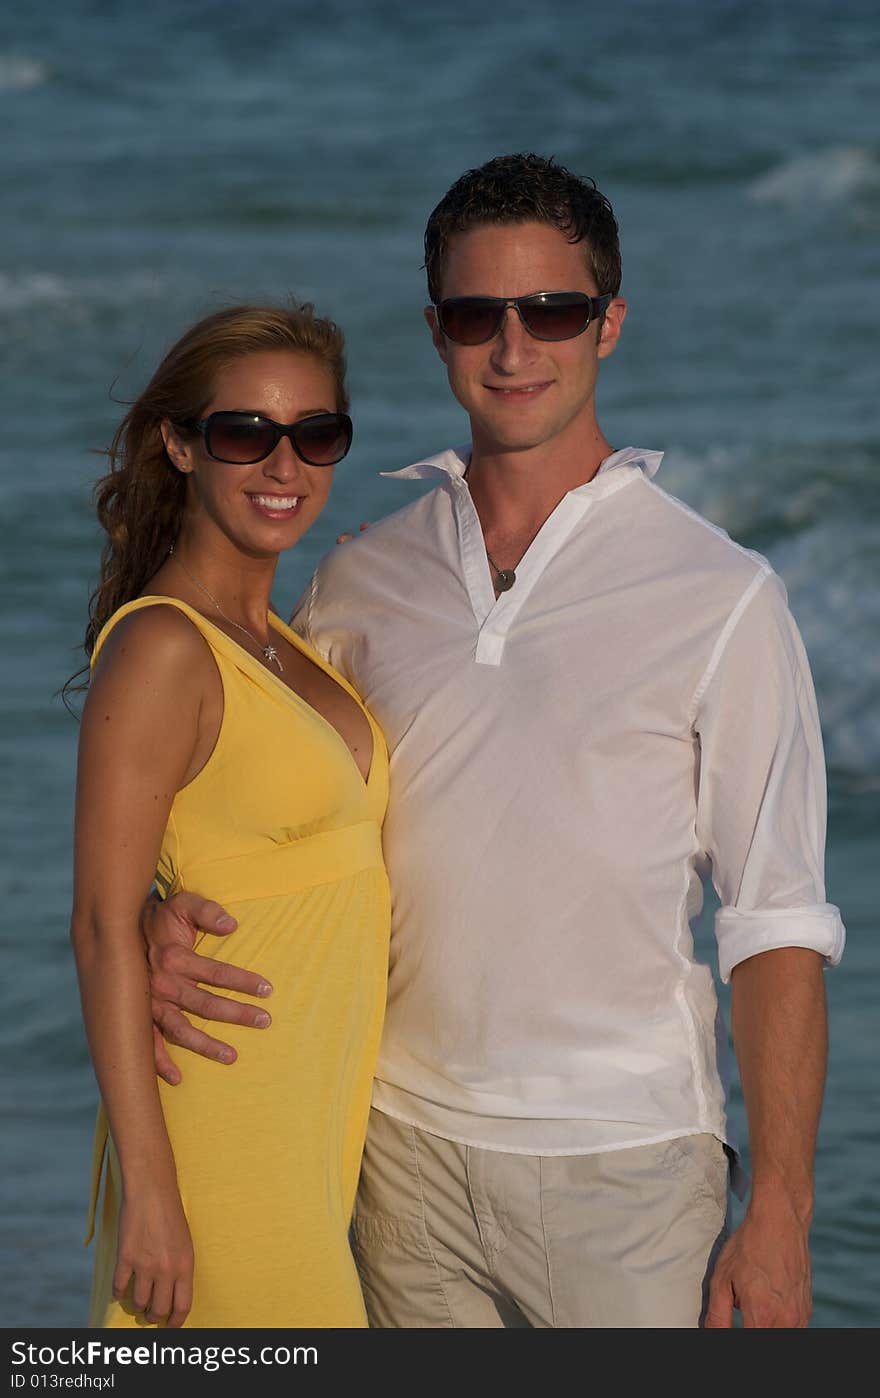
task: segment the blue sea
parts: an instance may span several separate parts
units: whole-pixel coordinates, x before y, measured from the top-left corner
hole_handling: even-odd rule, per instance
[[[89,494],[124,402],[144,384],[162,351],[193,318],[237,298],[310,298],[348,332],[356,439],[324,518],[280,568],[275,602],[286,611],[338,532],[401,506],[418,488],[377,475],[467,436],[423,326],[422,232],[429,211],[460,172],[504,151],[537,150],[597,179],[620,217],[629,316],[620,349],[602,369],[599,418],[611,442],[665,450],[660,482],[773,563],[785,582],[813,664],[830,770],[828,889],[849,930],[844,962],[827,976],[832,1048],[818,1156],[814,1247],[816,1327],[874,1327],[880,1318],[877,1065],[880,829],[880,447],[878,345],[880,309],[880,21],[875,1],[627,0],[620,4],[372,0],[256,0],[246,7],[212,0],[72,0],[48,6],[6,0],[0,44],[0,353],[6,425],[0,437],[3,824],[0,836],[3,960],[0,1042],[3,1051],[0,1322],[9,1327],[83,1325],[92,1259],[81,1246],[95,1098],[67,934],[71,887],[71,810],[77,728],[55,693],[75,668],[100,547]]]

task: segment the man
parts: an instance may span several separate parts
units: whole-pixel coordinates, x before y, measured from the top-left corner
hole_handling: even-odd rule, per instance
[[[399,472],[437,487],[323,561],[296,615],[296,625],[356,686],[384,728],[392,755],[392,794],[384,837],[394,902],[388,1007],[353,1233],[371,1323],[380,1326],[730,1326],[735,1305],[748,1326],[806,1326],[810,1308],[808,1236],[813,1200],[812,1166],[825,1072],[824,964],[840,960],[844,931],[823,890],[824,770],[819,727],[805,653],[772,569],[652,484],[660,454],[610,445],[596,420],[598,364],[614,351],[625,319],[616,221],[606,198],[553,161],[517,154],[465,173],[433,211],[426,230],[427,322],[454,394],[469,416],[472,443]],[[256,1024],[259,1011],[196,988],[195,981],[256,993],[255,978],[207,963],[187,950],[195,925],[225,931],[218,906],[192,900],[156,912],[150,930],[159,1022],[175,1041],[222,1057],[223,1051],[175,1009]],[[732,1029],[748,1115],[753,1180],[745,1221],[726,1242],[727,1166],[721,1029],[710,970],[694,961],[689,921],[699,911],[706,868],[722,899],[716,925],[721,977],[732,980]]]

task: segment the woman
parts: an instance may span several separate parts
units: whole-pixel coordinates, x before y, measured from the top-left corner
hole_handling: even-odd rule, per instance
[[[98,516],[108,536],[85,644],[93,667],[79,746],[72,932],[89,1043],[101,1094],[93,1183],[92,1227],[105,1155],[106,1182],[100,1215],[90,1326],[364,1326],[366,1321],[347,1236],[364,1136],[386,987],[389,899],[379,840],[387,793],[387,756],[381,733],[349,686],[269,609],[278,553],[298,542],[327,501],[333,469],[351,444],[341,332],[305,305],[284,309],[244,306],[221,311],[193,326],[171,350],[123,422],[110,449],[111,471],[97,487]],[[192,884],[223,900],[240,922],[235,949],[273,979],[273,1024],[257,1043],[243,1033],[239,1060],[231,1074],[206,1060],[187,1063],[184,1084],[170,1091],[155,1077],[148,984],[137,918],[154,877],[163,896]],[[223,938],[203,935],[214,956],[224,956]]]

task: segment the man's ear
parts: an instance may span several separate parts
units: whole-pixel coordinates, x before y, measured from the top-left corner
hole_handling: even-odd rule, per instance
[[[166,452],[171,463],[181,473],[187,474],[192,471],[191,450],[190,444],[183,439],[169,419],[163,419],[160,425],[160,429]]]
[[[424,308],[424,317],[430,331],[435,349],[443,362],[448,363],[447,354],[446,339],[440,327],[434,305],[429,305]]]
[[[613,352],[617,345],[628,309],[626,299],[619,297],[614,297],[607,307],[601,324],[597,348],[599,358],[607,357]]]

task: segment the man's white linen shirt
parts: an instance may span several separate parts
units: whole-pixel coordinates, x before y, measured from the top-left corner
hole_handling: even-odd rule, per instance
[[[711,970],[694,959],[690,922],[702,908],[702,873],[709,869],[721,902],[715,924],[721,977],[754,953],[785,946],[810,947],[835,964],[843,953],[844,929],[824,890],[825,777],[822,741],[808,663],[781,584],[769,565],[652,483],[661,454],[629,448],[607,457],[594,479],[564,496],[519,563],[513,588],[496,599],[478,518],[464,478],[467,452],[448,451],[393,475],[437,481],[437,488],[334,551],[321,562],[294,620],[307,639],[355,686],[385,731],[391,756],[391,799],[382,838],[394,897],[388,1003],[372,1101],[378,1109],[448,1139],[486,1148],[538,1154],[589,1153],[709,1131],[727,1142],[725,1044]]]

